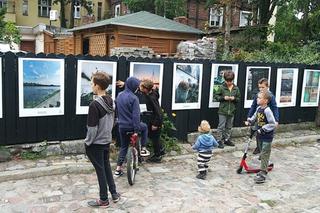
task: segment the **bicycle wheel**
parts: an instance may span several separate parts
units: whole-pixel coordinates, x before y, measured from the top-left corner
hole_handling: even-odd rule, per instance
[[[135,180],[136,168],[136,162],[137,164],[136,158],[137,154],[136,153],[136,149],[132,147],[129,147],[127,155],[127,173],[128,183],[131,185],[133,185]]]

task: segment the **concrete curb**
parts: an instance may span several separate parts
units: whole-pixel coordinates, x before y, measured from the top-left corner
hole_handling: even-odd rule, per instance
[[[34,178],[45,176],[57,175],[66,174],[86,174],[93,173],[94,169],[90,162],[86,163],[83,162],[79,163],[71,163],[69,162],[65,164],[61,163],[55,165],[44,167],[40,167],[25,169],[10,171],[4,171],[0,173],[0,182],[2,182],[18,180]],[[320,134],[304,136],[289,138],[275,139],[273,142],[273,147],[282,146],[287,146],[301,144],[312,143],[320,140]],[[165,162],[176,160],[183,160],[189,158],[193,158],[195,155],[190,146],[185,154],[174,156],[167,156],[162,160]],[[223,153],[239,151],[243,151],[245,139],[242,143],[237,144],[233,147],[226,147],[223,149],[216,149],[212,152],[217,153]],[[256,144],[251,144],[252,149]]]

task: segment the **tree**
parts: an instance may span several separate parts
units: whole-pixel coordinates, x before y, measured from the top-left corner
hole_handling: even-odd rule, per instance
[[[154,0],[123,0],[123,4],[124,2],[128,7],[131,12],[146,11],[153,13],[155,12],[155,9]]]
[[[69,4],[71,4],[70,9],[70,15],[69,20],[70,20],[69,24],[69,28],[73,28],[74,26],[74,11],[75,5],[77,5],[78,4],[86,9],[89,15],[93,13],[92,12],[91,1],[87,0],[54,0],[53,3],[54,4],[60,4],[60,26],[65,28],[67,27],[65,13],[65,7]]]
[[[186,13],[186,0],[154,0],[155,7],[155,11],[157,15],[163,16],[167,18],[172,19],[176,17],[185,15]]]
[[[4,19],[6,11],[6,8],[2,8],[0,11],[0,41],[4,41],[4,42],[9,44],[11,49],[13,48],[13,43],[19,44],[21,40],[21,36],[19,30],[13,22],[5,22]]]

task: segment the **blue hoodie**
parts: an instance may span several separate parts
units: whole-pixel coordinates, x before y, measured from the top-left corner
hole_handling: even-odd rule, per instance
[[[193,149],[199,151],[197,152],[212,151],[213,149],[213,148],[218,146],[219,145],[215,139],[211,134],[201,134],[197,139],[195,143],[192,147]]]
[[[139,100],[137,96],[136,97],[135,92],[138,88],[140,83],[140,80],[134,77],[130,77],[126,80],[125,85],[125,90],[119,93],[119,94],[116,99],[116,103],[118,119],[119,128],[124,129],[129,129],[134,131],[135,132],[139,132],[140,130],[140,113]]]

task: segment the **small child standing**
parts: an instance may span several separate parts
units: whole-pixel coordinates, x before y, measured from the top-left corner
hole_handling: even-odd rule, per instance
[[[197,139],[192,148],[198,152],[197,164],[199,173],[196,177],[199,179],[205,179],[207,174],[208,166],[208,164],[211,158],[213,148],[218,146],[219,145],[213,136],[209,133],[210,131],[210,125],[207,120],[203,120],[198,128],[198,132],[202,133]]]
[[[257,99],[257,103],[259,106],[253,116],[247,119],[245,123],[247,125],[251,124],[255,122],[257,123],[257,139],[261,146],[261,152],[260,156],[261,160],[260,172],[255,176],[254,180],[257,184],[265,182],[268,170],[268,166],[271,152],[271,145],[273,140],[274,134],[274,130],[276,126],[276,121],[272,111],[268,105],[272,98],[270,92],[266,91],[262,91],[258,93]]]

